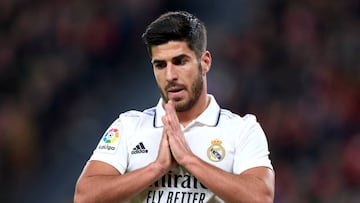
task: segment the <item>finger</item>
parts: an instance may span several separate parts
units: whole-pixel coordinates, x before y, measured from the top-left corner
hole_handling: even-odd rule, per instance
[[[173,101],[170,100],[165,106],[166,114],[166,115],[168,119],[169,125],[172,127],[170,128],[176,129],[178,127],[179,123],[179,122],[175,109]]]
[[[173,101],[169,100],[168,103],[165,104],[165,110],[167,114],[171,115],[175,113],[175,107]]]

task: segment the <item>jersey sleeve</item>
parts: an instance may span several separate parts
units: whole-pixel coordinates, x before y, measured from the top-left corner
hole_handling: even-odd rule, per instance
[[[243,118],[244,123],[239,131],[239,138],[236,143],[236,148],[234,164],[234,173],[239,174],[248,169],[261,166],[267,167],[273,169],[269,155],[270,153],[268,147],[268,143],[264,132],[262,128],[256,119],[255,115],[248,115]]]
[[[123,123],[121,116],[115,120],[108,128],[103,135],[100,140],[90,159],[91,160],[95,160],[104,162],[112,166],[118,170],[122,175],[125,172],[127,164],[127,156],[128,158],[127,151],[126,137],[124,134]]]

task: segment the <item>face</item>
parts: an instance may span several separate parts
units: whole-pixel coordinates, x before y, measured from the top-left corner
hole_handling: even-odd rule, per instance
[[[201,95],[204,94],[204,82],[205,74],[208,70],[209,66],[205,59],[209,55],[203,54],[199,60],[194,51],[190,50],[186,42],[176,41],[170,41],[168,43],[152,47],[152,61],[155,77],[162,96],[165,102],[169,100],[174,100],[176,111],[183,112],[192,108],[196,103]]]

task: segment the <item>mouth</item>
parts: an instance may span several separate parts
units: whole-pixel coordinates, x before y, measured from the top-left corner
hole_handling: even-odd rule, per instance
[[[185,89],[184,87],[178,86],[174,86],[167,88],[167,93],[169,98],[177,98],[181,96],[182,96],[183,92],[184,94]]]

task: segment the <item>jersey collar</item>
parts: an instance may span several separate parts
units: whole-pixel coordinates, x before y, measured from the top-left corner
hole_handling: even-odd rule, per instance
[[[203,113],[201,114],[193,121],[190,123],[199,123],[210,126],[215,126],[218,124],[220,116],[220,108],[214,96],[210,94],[207,95],[210,97],[210,103]],[[163,127],[163,124],[161,119],[164,114],[165,116],[165,111],[162,105],[162,98],[160,98],[158,103],[156,107],[156,112],[154,118],[154,127]]]

